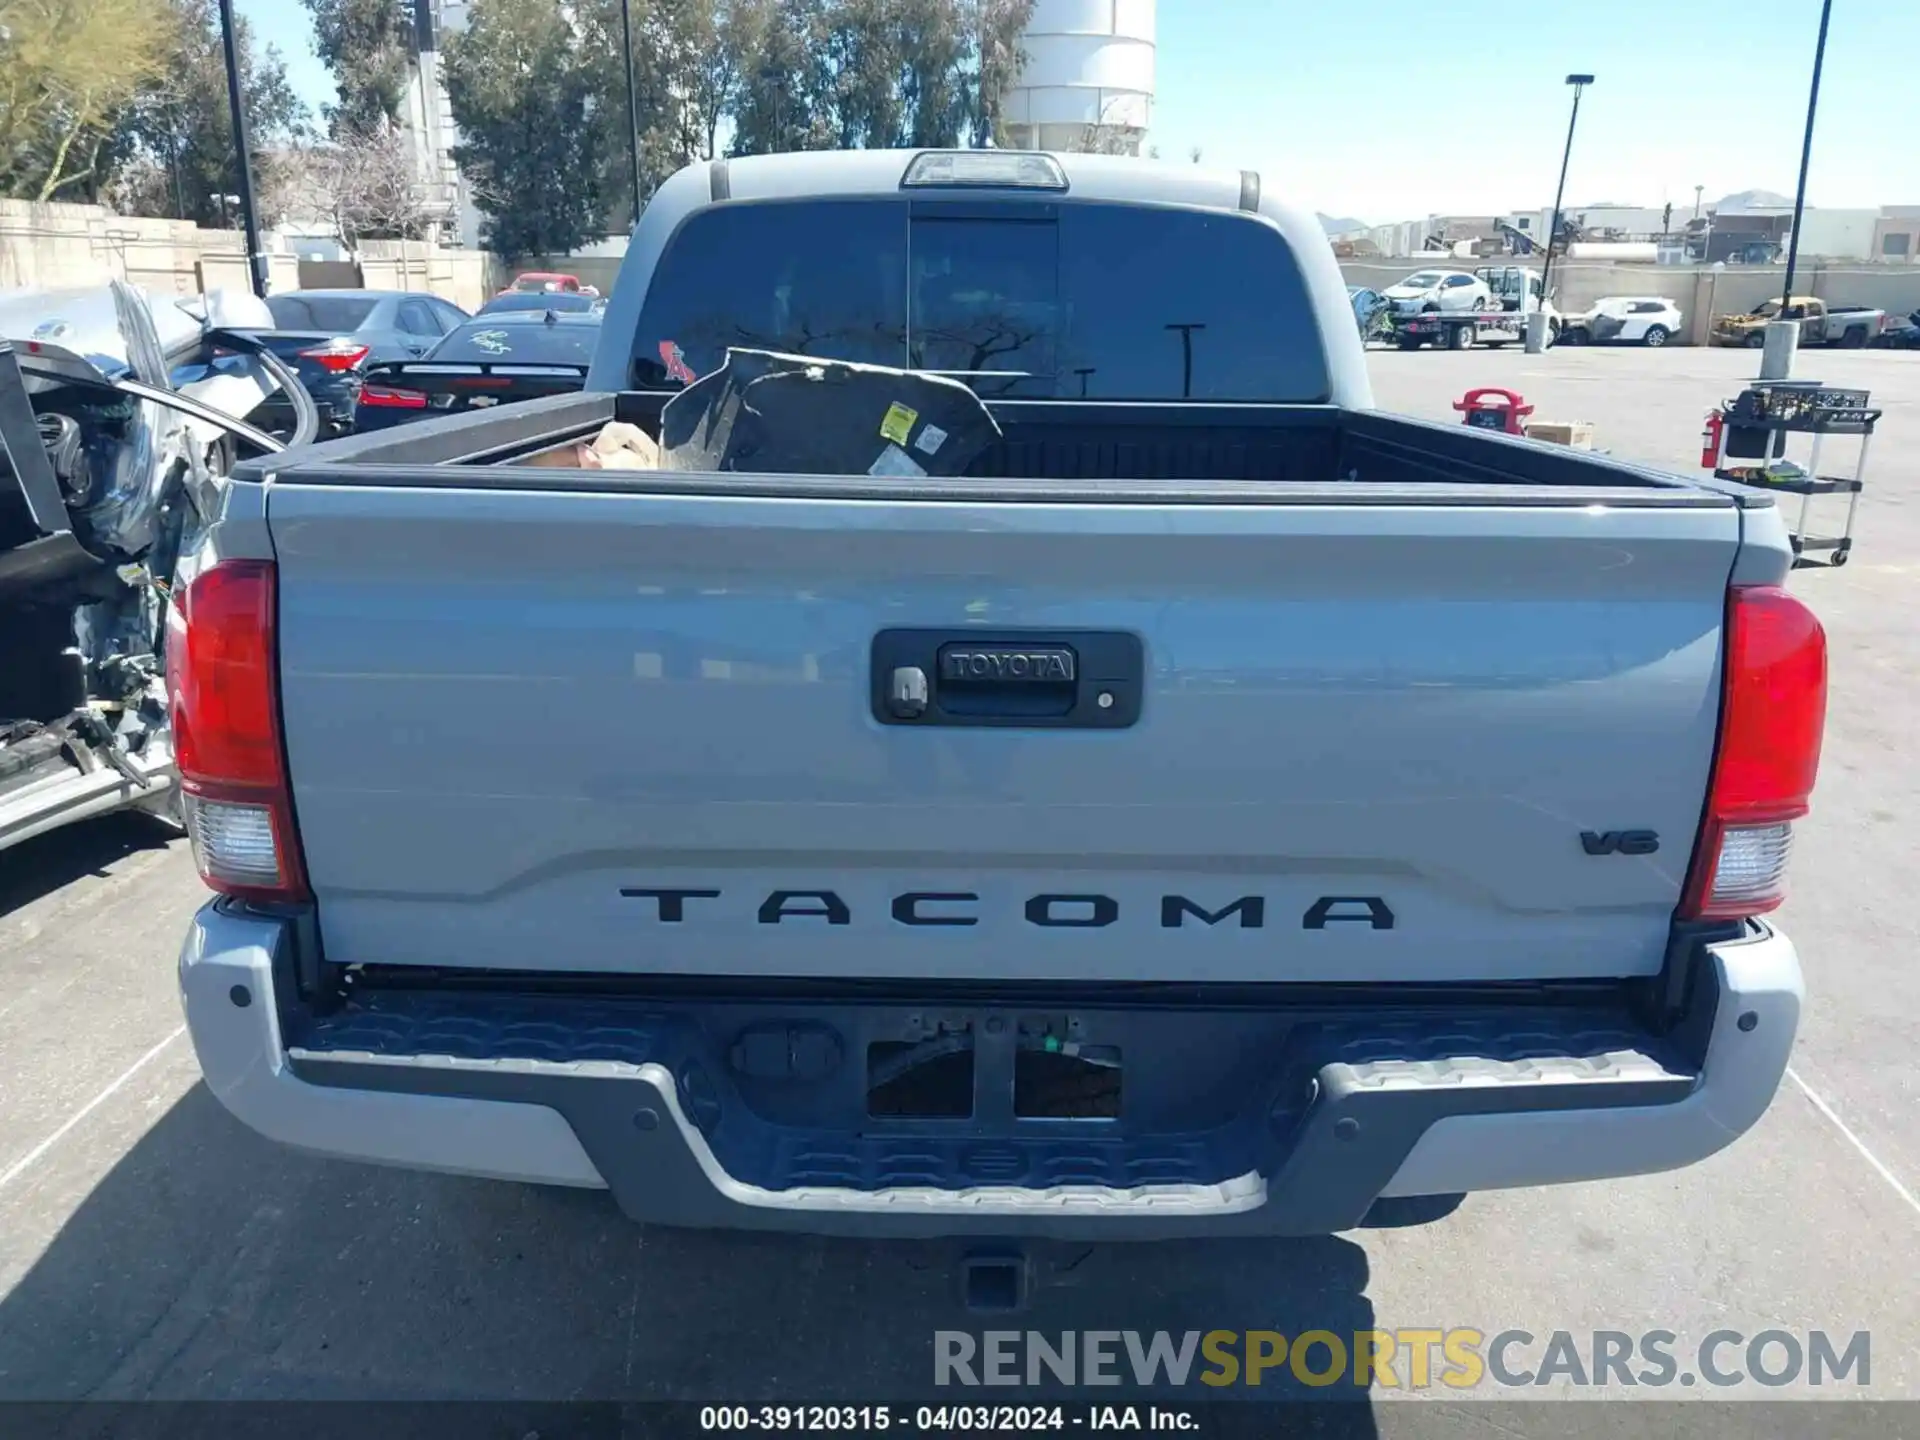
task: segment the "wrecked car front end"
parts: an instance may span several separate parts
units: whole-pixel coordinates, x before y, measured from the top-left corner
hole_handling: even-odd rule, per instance
[[[293,435],[270,436],[238,418],[298,382],[284,366],[226,327],[251,323],[252,297],[210,296],[175,305],[157,304],[136,288],[116,282],[84,291],[14,296],[0,302],[0,433],[7,473],[0,477],[0,849],[87,817],[132,807],[177,824],[178,807],[164,677],[164,619],[176,567],[218,513],[226,471],[234,460],[312,436],[312,405],[296,403]]]

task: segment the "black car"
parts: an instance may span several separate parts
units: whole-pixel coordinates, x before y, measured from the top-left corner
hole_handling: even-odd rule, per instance
[[[566,292],[509,291],[487,301],[475,315],[479,317],[519,311],[552,311],[556,313],[587,313],[605,306],[603,297]]]
[[[470,318],[464,310],[429,293],[370,290],[303,290],[268,296],[266,303],[277,328],[254,333],[294,367],[320,410],[321,438],[351,432],[365,369],[376,364],[424,355]],[[277,418],[272,402],[259,413],[263,427],[273,431],[278,418],[291,419],[291,408],[281,401],[287,415]]]
[[[356,412],[355,430],[360,433],[387,428],[432,415],[462,412],[582,389],[600,332],[602,310],[567,311],[548,306],[535,310],[514,310],[475,318],[462,326],[422,358],[371,366],[366,373]]]
[[[1904,325],[1891,324],[1871,342],[1878,348],[1909,349],[1920,349],[1920,309],[1915,309]]]

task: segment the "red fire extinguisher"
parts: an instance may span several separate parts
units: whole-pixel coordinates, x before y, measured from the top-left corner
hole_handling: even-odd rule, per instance
[[[1714,469],[1718,467],[1726,416],[1722,410],[1716,408],[1708,413],[1702,436],[1703,446],[1700,463],[1703,468]]]

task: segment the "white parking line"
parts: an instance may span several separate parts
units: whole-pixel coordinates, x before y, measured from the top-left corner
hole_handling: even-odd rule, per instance
[[[1864,1158],[1881,1177],[1910,1208],[1920,1213],[1920,1201],[1845,1123],[1827,1103],[1804,1079],[1796,1070],[1789,1066],[1786,1074],[1817,1109]]]
[[[126,1085],[131,1079],[185,1033],[186,1027],[182,1024],[136,1061],[123,1073],[70,1117],[51,1134],[0,1175],[1,1190],[27,1171],[94,1111]]]

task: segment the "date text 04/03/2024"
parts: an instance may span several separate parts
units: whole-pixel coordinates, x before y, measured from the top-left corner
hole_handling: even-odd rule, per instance
[[[1050,1405],[941,1405],[912,1407],[835,1405],[759,1406],[704,1406],[699,1413],[700,1430],[711,1432],[909,1431],[922,1433],[1040,1431],[1138,1431],[1191,1432],[1200,1428],[1193,1412],[1171,1407],[1122,1405],[1071,1406]]]

